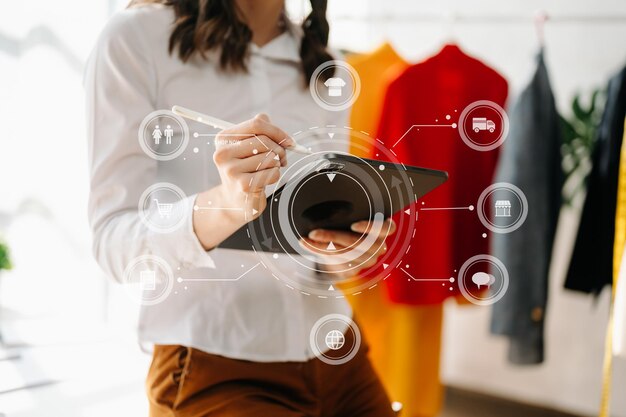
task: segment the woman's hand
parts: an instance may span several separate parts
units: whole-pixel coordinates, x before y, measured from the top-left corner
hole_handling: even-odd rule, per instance
[[[280,176],[279,168],[287,164],[285,147],[291,146],[294,142],[285,132],[270,123],[269,118],[265,115],[259,115],[252,119],[219,133],[216,138],[216,150],[213,158],[220,174],[225,199],[233,206],[243,208],[251,214],[250,218],[257,217],[265,208],[266,204],[265,187],[277,182]]]
[[[320,256],[320,263],[326,272],[340,279],[356,275],[363,269],[371,267],[375,265],[379,257],[383,255],[387,250],[385,239],[396,231],[396,223],[391,219],[387,219],[378,227],[374,227],[373,222],[365,221],[356,222],[351,225],[351,232],[345,231],[318,229],[311,231],[307,238],[301,239],[301,246]],[[373,244],[367,244],[365,249],[360,249],[357,243],[363,235],[377,233]],[[332,242],[335,250],[329,251],[328,246]]]
[[[221,185],[198,195],[196,202],[196,206],[205,206],[209,204],[214,208],[227,208],[231,210],[195,210],[193,219],[194,230],[204,248],[209,249],[215,247],[248,221],[259,216],[266,207],[265,187],[278,182],[280,175],[279,169],[287,163],[285,148],[295,144],[292,138],[286,133],[272,124],[266,115],[257,115],[256,117],[221,132],[215,137],[216,149],[213,157],[222,181]]]

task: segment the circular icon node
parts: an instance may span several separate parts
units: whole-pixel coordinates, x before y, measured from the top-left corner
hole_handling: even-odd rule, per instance
[[[502,234],[509,233],[516,230],[524,224],[528,214],[528,202],[526,196],[520,188],[512,184],[504,182],[500,182],[491,185],[484,190],[479,197],[477,205],[479,219],[486,228],[493,232]]]
[[[141,123],[138,132],[138,139],[141,147],[146,154],[155,160],[164,161],[171,160],[181,155],[185,150],[189,141],[189,130],[187,125],[183,118],[167,110],[157,110],[145,117]]]
[[[158,233],[169,233],[179,228],[185,221],[190,208],[185,202],[186,196],[182,190],[174,184],[162,182],[164,183],[157,183],[147,188],[142,194],[139,200],[138,208],[139,216],[144,224],[151,230]]]
[[[331,60],[319,65],[312,74],[309,84],[309,88],[314,101],[321,107],[326,110],[333,111],[340,111],[348,109],[357,99],[361,90],[361,81],[356,69],[346,62],[338,60]]]
[[[126,268],[123,275],[123,282],[126,294],[135,302],[140,305],[148,306],[157,304],[163,301],[170,293],[173,287],[174,278],[172,269],[162,258],[152,255],[142,255],[132,260]]]
[[[457,280],[460,291],[467,300],[474,304],[483,306],[492,305],[501,299],[505,294],[509,285],[509,277],[508,272],[504,264],[494,256],[483,254],[474,256],[467,260],[462,266],[459,271]]]
[[[361,341],[361,334],[358,327],[351,318],[340,314],[329,314],[319,319],[313,326],[310,333],[310,348],[317,358],[326,363],[332,365],[339,365],[344,364],[354,358],[360,349]]]
[[[509,130],[509,119],[504,109],[496,103],[488,100],[479,100],[470,104],[464,109],[460,115],[458,125],[458,130],[462,139],[466,145],[475,150],[480,151],[490,151],[499,147],[506,140]]]

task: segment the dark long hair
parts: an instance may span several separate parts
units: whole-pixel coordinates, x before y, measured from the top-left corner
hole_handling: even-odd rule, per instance
[[[225,70],[243,71],[247,70],[248,45],[252,38],[252,32],[246,24],[240,20],[234,0],[132,0],[128,6],[150,3],[158,3],[173,7],[176,17],[173,30],[169,40],[169,50],[171,54],[176,53],[184,63],[197,53],[206,59],[206,52],[221,47],[219,66]],[[316,68],[323,63],[333,59],[327,50],[329,26],[326,16],[327,0],[310,0],[312,10],[303,23],[302,27],[304,35],[300,47],[300,53],[305,80],[307,84]],[[322,81],[332,76],[327,71],[323,71]]]

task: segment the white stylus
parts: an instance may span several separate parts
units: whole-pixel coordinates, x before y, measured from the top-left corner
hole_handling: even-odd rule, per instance
[[[227,129],[234,126],[234,124],[211,116],[206,115],[184,107],[176,105],[172,106],[172,112],[182,117],[212,126],[218,129]],[[311,154],[313,153],[302,145],[295,144],[295,145],[284,148],[302,154]]]

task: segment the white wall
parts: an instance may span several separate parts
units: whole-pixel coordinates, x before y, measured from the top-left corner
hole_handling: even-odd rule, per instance
[[[560,109],[568,114],[570,100],[576,91],[588,91],[593,87],[604,85],[609,76],[626,64],[626,3],[622,0],[605,0],[505,1],[492,0],[470,1],[456,0],[431,2],[411,0],[375,1],[342,0],[329,2],[333,45],[356,51],[369,51],[385,40],[389,40],[407,60],[418,61],[437,51],[442,43],[451,35],[469,53],[482,59],[506,76],[510,83],[514,97],[530,77],[538,44],[532,17],[536,10],[543,8],[556,19],[547,23],[545,30],[547,62]],[[600,394],[605,329],[608,315],[608,292],[603,293],[597,303],[590,297],[562,290],[562,285],[569,258],[569,253],[575,234],[576,213],[568,210],[561,225],[555,251],[547,326],[547,355],[545,364],[533,367],[513,367],[506,362],[507,341],[489,335],[490,308],[476,307],[459,308],[452,303],[446,309],[443,376],[446,383],[589,415],[597,414]],[[626,416],[626,397],[622,394],[626,384],[626,363],[616,363],[613,416]],[[623,16],[620,21],[588,20],[592,16]],[[465,16],[494,16],[494,19],[468,20]],[[300,10],[305,2],[293,1],[293,10]],[[558,19],[581,15],[582,19]]]

